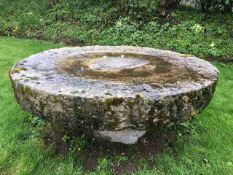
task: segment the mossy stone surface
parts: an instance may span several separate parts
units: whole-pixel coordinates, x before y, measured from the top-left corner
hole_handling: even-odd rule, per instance
[[[63,132],[71,132],[75,130],[82,130],[89,134],[116,142],[120,142],[128,144],[134,143],[149,130],[173,125],[177,123],[189,120],[202,111],[209,103],[214,93],[218,77],[218,71],[213,65],[208,62],[191,55],[184,55],[170,51],[136,47],[124,46],[89,46],[85,47],[62,48],[50,50],[33,55],[23,60],[15,65],[10,72],[10,76],[18,103],[26,110],[34,114],[42,117],[49,121]]]

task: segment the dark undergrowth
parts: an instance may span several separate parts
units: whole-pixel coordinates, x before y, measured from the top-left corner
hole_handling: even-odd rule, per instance
[[[233,14],[223,13],[225,14],[212,12],[204,13],[197,10],[189,9],[179,9],[172,11],[168,19],[163,18],[159,16],[159,11],[156,4],[144,3],[133,3],[126,6],[119,7],[119,5],[104,0],[100,1],[80,0],[65,1],[61,0],[55,5],[49,5],[47,0],[36,1],[34,0],[0,0],[0,35],[25,38],[35,38],[39,39],[65,43],[69,45],[77,45],[81,46],[88,45],[127,45],[144,46],[156,48],[174,50],[183,53],[196,55],[204,59],[216,60],[232,61],[233,53]]]

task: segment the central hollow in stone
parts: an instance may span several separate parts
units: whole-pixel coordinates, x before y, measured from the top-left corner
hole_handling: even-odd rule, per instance
[[[148,62],[150,61],[136,58],[130,58],[132,57],[125,58],[124,55],[119,56],[121,57],[112,57],[104,56],[101,58],[93,61],[88,65],[91,69],[103,71],[118,71],[126,69],[132,69],[137,68],[143,66],[150,63]]]
[[[180,81],[185,81],[196,80],[200,79],[202,75],[199,74],[191,69],[181,65],[177,68],[176,64],[173,64],[167,60],[162,58],[163,57],[147,54],[137,53],[109,51],[107,52],[100,52],[88,53],[82,54],[78,54],[69,58],[64,58],[59,61],[57,65],[57,68],[60,73],[65,73],[72,76],[82,77],[91,80],[99,80],[112,81],[133,84],[147,84],[153,86],[163,86]]]

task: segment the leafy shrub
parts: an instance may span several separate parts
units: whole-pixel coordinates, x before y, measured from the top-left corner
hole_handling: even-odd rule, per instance
[[[149,8],[148,0],[122,0],[120,5],[116,0],[109,1],[105,0],[92,1],[88,0],[70,0],[72,1],[59,0],[57,4],[50,7],[47,0],[36,1],[20,0],[13,0],[10,2],[6,0],[0,1],[0,35],[5,35],[15,37],[36,38],[50,40],[57,42],[63,42],[72,45],[127,45],[144,46],[177,51],[183,53],[193,54],[202,58],[227,58],[233,56],[233,44],[232,40],[233,36],[233,26],[232,22],[233,18],[232,14],[203,13],[193,10],[178,10],[171,12],[169,21],[159,17],[157,13],[157,1],[149,2],[152,4]]]
[[[231,0],[196,0],[196,4],[201,7],[201,9],[204,11],[206,11],[211,10],[209,9],[225,12],[223,11],[227,12],[225,11],[231,12],[233,8],[233,1]]]

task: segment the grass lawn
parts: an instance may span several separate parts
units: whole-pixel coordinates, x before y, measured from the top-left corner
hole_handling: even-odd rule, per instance
[[[30,55],[50,48],[61,47],[61,45],[45,42],[33,40],[26,40],[3,37],[0,37],[0,174],[10,174],[14,175],[21,174],[62,174],[66,175],[73,174],[114,174],[110,156],[100,158],[96,169],[92,171],[86,171],[81,164],[77,155],[73,153],[69,153],[65,155],[56,154],[53,146],[45,146],[38,132],[38,128],[33,126],[31,120],[32,116],[28,113],[21,110],[14,98],[8,74],[9,69],[19,60]],[[153,165],[148,165],[147,161],[141,161],[141,168],[137,171],[133,171],[134,174],[157,174],[161,175],[168,174],[185,174],[200,174],[233,175],[233,75],[233,64],[226,64],[215,62],[220,72],[220,77],[214,98],[208,108],[193,121],[192,126],[188,125],[187,129],[190,133],[187,135],[180,135],[173,145],[167,147],[158,155],[154,159]],[[127,157],[124,163],[127,164]]]

